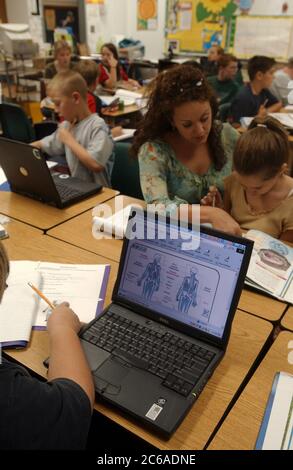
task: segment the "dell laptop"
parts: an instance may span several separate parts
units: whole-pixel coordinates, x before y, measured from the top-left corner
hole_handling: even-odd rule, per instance
[[[100,316],[87,325],[81,333],[81,341],[93,374],[97,397],[105,400],[166,438],[174,432],[196,400],[224,354],[227,347],[232,322],[243,286],[253,244],[250,240],[240,238],[207,228],[181,227],[178,233],[177,222],[135,209],[130,216],[111,303]],[[194,239],[195,243],[188,244],[187,239]]]
[[[11,191],[24,195],[59,208],[63,208],[78,202],[96,193],[101,190],[101,185],[97,185],[96,183],[86,182],[74,177],[61,173],[52,174],[41,151],[28,144],[4,138],[0,138],[0,164],[5,174],[10,185]]]

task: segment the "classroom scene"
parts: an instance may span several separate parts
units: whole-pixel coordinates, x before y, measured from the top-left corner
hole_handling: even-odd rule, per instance
[[[135,465],[152,456],[148,463],[179,463],[192,464],[210,451],[293,450],[293,0],[38,0],[0,0],[0,450],[81,450],[95,453],[97,463]]]

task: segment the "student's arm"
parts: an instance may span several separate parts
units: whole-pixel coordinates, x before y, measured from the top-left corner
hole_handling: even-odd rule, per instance
[[[280,103],[280,101],[276,103],[271,106],[268,107],[267,110],[268,113],[279,112],[283,106],[281,101]]]
[[[31,143],[30,144],[30,145],[35,147],[41,150],[42,149],[41,142],[42,141],[35,141]]]
[[[79,159],[81,163],[91,171],[98,173],[104,171],[104,166],[100,165],[96,160],[92,158],[91,154],[83,147],[78,143],[69,130],[63,127],[58,130],[58,137],[60,141],[71,149],[75,156]]]
[[[50,341],[50,361],[48,373],[48,380],[51,381],[58,378],[69,379],[75,382],[84,390],[90,401],[92,408],[94,401],[94,387],[91,372],[85,357],[78,335],[81,325],[79,319],[69,307],[69,304],[65,302],[53,310],[48,320],[47,324]]]
[[[117,83],[117,69],[118,61],[114,58],[113,54],[109,60],[110,71],[107,73],[109,74],[108,78],[104,83],[104,85],[108,88],[115,88]]]
[[[293,230],[288,230],[284,232],[283,232],[280,238],[283,241],[293,243]]]
[[[204,206],[200,206],[200,223],[211,223],[213,227],[218,230],[238,236],[242,235],[241,229],[237,222],[226,212],[222,209],[214,207]],[[191,212],[193,206],[188,206],[190,207],[189,212],[189,220],[192,221]]]

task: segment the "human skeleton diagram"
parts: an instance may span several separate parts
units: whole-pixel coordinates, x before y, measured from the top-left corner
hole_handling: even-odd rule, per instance
[[[190,275],[185,276],[178,291],[176,296],[176,300],[178,303],[178,307],[179,311],[186,314],[188,313],[191,303],[194,308],[197,304],[197,298],[198,288],[199,282],[197,277],[198,273],[197,268],[192,267],[190,270]]]
[[[144,272],[141,277],[137,281],[137,286],[141,286],[143,279],[144,281],[142,295],[147,301],[151,300],[152,296],[154,292],[159,290],[160,283],[160,279],[161,265],[160,267],[161,256],[157,254],[154,257],[153,261],[148,264]]]

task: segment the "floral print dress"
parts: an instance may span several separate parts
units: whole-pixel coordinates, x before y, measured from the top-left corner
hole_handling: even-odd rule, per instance
[[[215,169],[212,163],[207,173],[203,175],[199,175],[191,171],[182,163],[178,160],[174,151],[170,145],[162,140],[149,141],[141,146],[138,157],[139,161],[141,187],[146,203],[160,203],[167,206],[185,204],[196,204],[200,203],[201,198],[207,194],[210,185],[215,185],[223,195],[224,186],[223,181],[226,176],[230,175],[232,168],[232,157],[235,145],[239,136],[238,132],[227,123],[225,123],[222,128],[221,135],[223,146],[227,157],[227,161],[223,168],[219,171]]]

